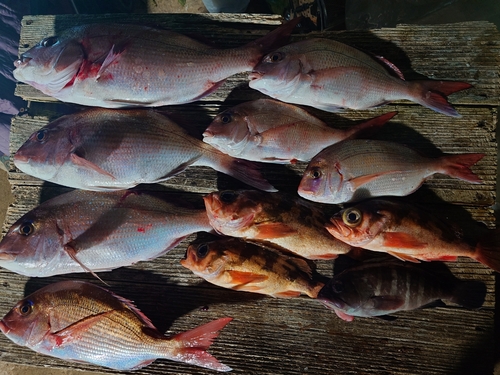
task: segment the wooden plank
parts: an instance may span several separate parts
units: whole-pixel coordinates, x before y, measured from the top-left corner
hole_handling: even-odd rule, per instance
[[[480,280],[486,284],[488,293],[483,309],[473,311],[453,306],[395,314],[399,319],[390,322],[379,319],[356,319],[351,323],[344,322],[318,303],[305,297],[286,300],[224,290],[203,282],[179,264],[189,242],[202,235],[192,235],[167,254],[157,259],[101,274],[112,290],[136,303],[161,331],[173,334],[223,316],[235,318],[223,331],[210,350],[218,359],[234,368],[234,374],[445,374],[492,373],[494,358],[495,275],[492,271],[469,258],[448,263],[450,270],[460,278]],[[474,84],[474,88],[450,97],[463,117],[457,119],[446,117],[407,102],[399,102],[371,111],[348,111],[341,116],[314,110],[310,110],[333,126],[347,127],[364,119],[395,110],[400,113],[375,136],[404,143],[429,156],[437,156],[441,153],[483,152],[487,155],[472,169],[485,181],[479,186],[440,175],[428,180],[420,190],[408,199],[427,206],[430,211],[456,223],[466,231],[496,227],[492,207],[496,199],[497,145],[495,134],[500,93],[499,71],[500,61],[500,38],[495,26],[484,21],[449,25],[419,26],[403,25],[393,29],[317,34],[343,41],[384,56],[400,66],[408,78],[415,79],[422,75],[432,78],[465,80]],[[77,16],[28,16],[23,19],[20,53],[41,39],[72,25],[103,21],[138,22],[166,26],[184,32],[201,33],[217,45],[231,47],[250,41],[276,27],[280,20],[275,16],[227,15],[81,15]],[[246,74],[240,74],[228,80],[221,90],[197,103],[168,107],[168,111],[198,137],[218,112],[242,101],[263,97],[246,86]],[[43,201],[69,190],[22,174],[11,162],[9,177],[15,199],[8,212],[3,232],[22,215]],[[198,198],[203,194],[218,189],[242,187],[235,180],[207,168],[192,168],[161,185],[152,185],[147,188],[181,191]],[[74,278],[98,282],[86,273],[45,278],[28,278],[0,269],[0,315],[8,311],[17,300],[51,282]],[[15,152],[31,133],[62,114],[78,110],[78,106],[31,103],[28,114],[14,118],[12,127],[11,152]],[[71,363],[40,355],[15,345],[2,336],[0,340],[0,361],[48,367],[84,369],[101,373],[121,373],[90,365]],[[263,165],[263,172],[279,190],[294,194],[305,164],[292,166]],[[160,359],[136,374],[213,374],[213,372]],[[32,101],[47,101],[27,85],[19,85],[16,93]],[[318,272],[327,277],[333,276],[337,262],[316,262]],[[335,210],[332,206],[323,205],[324,210]],[[313,36],[297,35],[294,40]]]

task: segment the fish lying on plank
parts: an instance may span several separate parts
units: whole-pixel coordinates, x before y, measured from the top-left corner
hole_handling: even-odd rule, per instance
[[[14,163],[21,171],[41,179],[70,187],[89,190],[104,191],[130,188],[142,183],[152,183],[164,181],[183,171],[190,166],[210,166],[216,170],[230,175],[256,188],[272,191],[276,191],[262,176],[256,165],[251,162],[233,158],[217,150],[211,146],[193,137],[166,116],[153,110],[141,109],[125,110],[95,108],[60,117],[41,129],[33,133],[14,155]]]
[[[309,163],[304,173],[298,189],[298,194],[302,197],[312,201],[335,204],[358,201],[371,197],[386,196],[403,196],[411,194],[421,186],[426,179],[437,173],[445,174],[466,181],[478,184],[483,181],[470,170],[471,166],[485,156],[481,153],[447,155],[436,158],[429,158],[422,156],[415,151],[401,144],[393,142],[377,140],[352,139],[344,141],[328,147],[317,154]]]
[[[110,192],[94,192],[79,190],[74,190],[46,201],[24,215],[12,225],[0,243],[0,266],[22,275],[40,277],[87,271],[94,272],[107,271],[157,257],[169,251],[190,234],[200,231],[212,232],[205,209],[190,208],[179,202],[179,195],[166,193],[158,194],[139,190]]]
[[[500,230],[489,230],[485,235],[478,239],[467,240],[450,224],[414,205],[400,201],[385,199],[370,199],[343,210],[332,216],[326,229],[336,238],[353,246],[369,250],[388,253],[402,260],[416,262],[420,260],[429,261],[435,260],[454,261],[460,256],[468,257],[476,260],[500,273]]]
[[[273,163],[293,163],[297,161],[307,162],[320,151],[326,147],[339,142],[345,139],[354,137],[361,133],[365,133],[381,126],[397,114],[397,112],[391,112],[363,122],[348,129],[334,129],[301,108],[296,106],[269,99],[259,99],[254,101],[244,102],[217,115],[216,117],[203,134],[203,141],[231,156],[248,160]]]
[[[86,282],[72,280],[54,283],[40,289],[17,303],[15,307],[0,320],[0,330],[11,340],[18,345],[25,346],[39,353],[66,360],[89,363],[118,370],[134,370],[148,365],[160,358],[186,363],[219,371],[230,371],[231,368],[221,363],[206,351],[221,331],[233,318],[222,318],[182,333],[169,337],[164,336],[157,330],[149,319],[129,301],[102,288]]]
[[[305,40],[289,44],[266,55],[250,75],[250,87],[274,98],[290,103],[306,105],[330,112],[335,112],[345,108],[356,109],[367,109],[380,106],[389,102],[402,99],[410,100],[445,115],[456,117],[461,117],[447,100],[446,96],[458,91],[470,88],[470,84],[464,82],[423,80],[417,81],[405,81],[400,71],[392,64],[383,59],[377,60],[367,54],[345,44],[330,39],[310,38]],[[394,75],[388,72],[388,67],[392,68]]]
[[[193,102],[211,93],[221,86],[225,79],[240,72],[251,71],[264,54],[286,43],[293,29],[301,19],[294,19],[259,39],[241,47],[228,49],[214,48],[181,34],[167,30],[132,24],[101,23],[78,26],[66,30],[59,35],[45,38],[22,55],[15,63],[14,77],[19,81],[29,84],[46,94],[62,101],[91,106],[114,108],[137,106],[160,106]]]
[[[253,241],[268,243],[308,259],[332,259],[351,250],[350,246],[334,238],[326,231],[325,226],[327,219],[322,211],[299,198],[291,197],[277,193],[266,193],[253,190],[241,190],[237,191],[228,190],[219,192],[213,192],[203,197],[210,223],[218,233]]]
[[[421,265],[409,264],[398,261],[391,261],[387,262],[370,262],[357,266],[349,268],[329,280],[318,294],[318,300],[331,309],[342,319],[346,321],[351,321],[356,317],[371,317],[388,315],[400,311],[412,310],[429,305],[439,300],[445,300],[469,308],[480,308],[484,302],[486,291],[484,283],[477,281],[462,281],[450,274],[438,274],[425,269]]]
[[[298,297],[303,294],[315,299],[323,284],[322,282],[313,280],[311,267],[304,259],[283,254],[279,252],[234,238],[223,238],[223,239],[207,242],[190,244],[186,252],[185,258],[181,260],[181,264],[192,271],[196,275],[213,284],[230,289],[258,293],[280,298]]]

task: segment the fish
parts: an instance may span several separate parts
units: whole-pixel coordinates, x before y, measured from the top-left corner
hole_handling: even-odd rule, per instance
[[[253,161],[284,164],[300,161],[307,162],[321,150],[328,146],[381,126],[397,114],[397,112],[391,112],[366,121],[350,128],[345,130],[332,128],[300,107],[268,99],[259,99],[240,104],[217,115],[203,134],[203,141],[231,156]]]
[[[486,285],[479,281],[463,281],[450,274],[438,274],[414,264],[409,264],[398,261],[390,262],[370,262],[349,268],[329,279],[318,295],[318,300],[326,306],[334,310],[338,317],[346,321],[352,321],[356,317],[370,317],[387,315],[401,311],[407,311],[429,306],[439,301],[445,300],[468,308],[477,309],[483,305],[486,294]]]
[[[283,253],[235,238],[228,237],[213,241],[197,243],[193,242],[188,246],[185,257],[180,261],[181,265],[190,270],[196,275],[211,283],[221,287],[236,290],[263,294],[279,298],[291,298],[306,295],[314,299],[325,283],[313,280],[311,267],[304,259],[294,256],[290,256]]]
[[[252,70],[264,54],[286,43],[293,29],[300,20],[291,21],[272,31],[265,36],[238,48],[221,49],[213,47],[182,34],[169,30],[134,24],[97,23],[72,27],[57,35],[44,38],[14,62],[15,69],[13,75],[18,81],[26,83],[48,95],[64,102],[108,108],[140,107],[152,107],[193,102],[217,90],[227,78],[235,74]]]
[[[192,166],[210,166],[216,170],[230,175],[256,188],[272,191],[277,190],[265,180],[254,163],[230,157],[198,139],[191,136],[182,128],[163,114],[150,109],[121,110],[117,109],[92,108],[80,112],[60,117],[32,134],[29,138],[16,152],[13,158],[14,163],[19,170],[35,177],[62,185],[85,190],[106,191],[131,188],[142,183],[154,183],[164,181]]]
[[[356,247],[379,252],[385,252],[402,260],[411,262],[439,260],[444,261],[454,261],[459,257],[468,257],[477,261],[498,272],[500,271],[500,230],[489,230],[478,238],[465,238],[455,224],[447,222],[419,207],[404,201],[385,199],[369,199],[342,210],[332,216],[326,228],[331,235],[340,240]]]
[[[209,221],[217,233],[229,236],[241,238],[249,241],[267,244],[276,248],[287,251],[308,259],[334,259],[340,254],[344,254],[352,250],[350,246],[332,237],[325,228],[328,221],[326,214],[321,210],[298,198],[278,193],[266,193],[255,190],[225,190],[210,193],[203,197]]]
[[[137,189],[111,192],[98,192],[75,190],[62,194],[44,202],[18,219],[9,229],[0,243],[0,266],[22,275],[33,277],[42,277],[79,272],[103,272],[161,256],[176,246],[185,238],[191,234],[201,231],[213,232],[204,208],[192,208],[179,201],[179,195],[166,193],[158,194]]]
[[[370,197],[389,196],[406,196],[417,190],[424,182],[428,178],[437,173],[443,174],[479,185],[483,181],[471,171],[470,167],[483,158],[484,153],[470,153],[440,156],[436,158],[425,157],[408,147],[394,142],[377,140],[353,139],[346,140],[326,148],[314,156],[306,168],[298,188],[298,194],[305,199],[317,202],[335,204],[359,201]]]
[[[267,54],[249,75],[249,86],[273,98],[289,103],[306,105],[330,112],[337,112],[347,108],[356,110],[369,109],[397,100],[409,100],[442,114],[454,117],[460,117],[460,115],[447,100],[447,95],[473,87],[469,83],[453,81],[438,81],[426,80],[406,81],[397,67],[383,58],[375,58],[357,49],[334,40],[322,38],[309,38],[304,40],[288,44]]]
[[[18,345],[27,347],[36,352],[65,360],[93,364],[117,370],[134,370],[149,365],[157,359],[162,358],[224,372],[232,370],[229,366],[223,364],[206,351],[223,328],[233,319],[229,317],[221,318],[187,331],[168,337],[161,334],[148,318],[130,301],[94,284],[76,280],[70,280],[53,283],[40,289],[18,302],[0,321],[0,329],[5,336]]]

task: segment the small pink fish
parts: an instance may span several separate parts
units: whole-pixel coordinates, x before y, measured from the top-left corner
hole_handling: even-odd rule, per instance
[[[447,100],[446,96],[458,91],[470,88],[470,84],[463,82],[421,80],[423,81],[405,81],[400,71],[392,64],[385,61],[395,72],[397,76],[389,74],[387,67],[367,54],[345,44],[329,39],[310,38],[305,40],[289,44],[266,55],[250,75],[250,87],[274,98],[290,103],[307,105],[330,112],[335,112],[344,108],[357,109],[366,109],[376,107],[392,101],[403,99],[410,100],[447,116],[461,117]]]
[[[54,283],[39,290],[20,301],[0,322],[0,330],[11,340],[18,345],[25,346],[37,352],[65,360],[90,363],[118,370],[133,370],[149,365],[159,357],[219,371],[230,371],[231,368],[221,363],[214,357],[205,351],[220,332],[233,318],[222,318],[198,327],[192,330],[167,337],[161,334],[146,316],[129,301],[102,288],[86,282],[73,280]]]

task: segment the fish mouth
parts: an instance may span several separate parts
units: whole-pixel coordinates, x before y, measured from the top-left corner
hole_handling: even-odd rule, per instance
[[[264,73],[257,71],[253,70],[255,71],[250,72],[248,77],[251,81],[260,79],[261,78],[264,76]]]
[[[204,131],[202,135],[205,138],[212,138],[214,135],[211,131],[207,129],[207,130]]]
[[[344,225],[340,221],[342,220],[335,217],[330,218],[330,223],[325,224],[325,227],[331,235],[338,239],[348,238],[351,233],[351,230]]]
[[[18,60],[14,61],[14,66],[17,68],[26,66],[32,59],[32,58],[24,54],[22,54]]]
[[[3,320],[4,319],[0,320],[0,331],[5,335],[7,335],[11,330]]]
[[[0,262],[11,262],[15,260],[16,258],[16,256],[12,254],[5,252],[1,252],[0,250]]]

